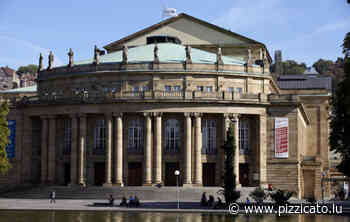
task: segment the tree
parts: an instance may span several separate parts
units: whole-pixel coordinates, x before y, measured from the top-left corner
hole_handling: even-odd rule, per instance
[[[36,74],[38,70],[38,66],[33,64],[30,64],[26,66],[20,66],[17,71],[17,73],[21,75],[22,74],[28,73],[32,74]]]
[[[293,60],[287,60],[282,62],[282,73],[280,74],[303,74],[307,68],[306,64],[304,63],[300,63],[300,64]],[[271,71],[274,72],[275,72],[276,63],[271,66]]]
[[[331,73],[334,66],[334,65],[333,61],[329,60],[326,60],[320,59],[311,66],[314,67],[318,73],[322,74],[326,74]]]
[[[222,192],[225,198],[225,200],[226,204],[230,204],[236,201],[240,196],[240,192],[236,191],[236,187],[235,180],[236,176],[234,173],[234,158],[236,150],[236,146],[235,142],[234,133],[232,126],[231,125],[227,133],[227,138],[224,145],[222,147],[224,150],[225,155],[224,170],[224,184]]]
[[[5,102],[1,104],[0,109],[0,174],[3,174],[7,172],[10,167],[11,167],[7,157],[6,146],[8,145],[9,141],[8,137],[10,136],[10,131],[8,127],[7,116],[9,110],[7,102]]]
[[[344,39],[343,50],[345,54],[344,65],[344,79],[339,83],[335,93],[331,100],[333,111],[331,116],[330,127],[331,127],[330,138],[329,138],[331,150],[333,150],[341,155],[341,162],[336,168],[346,176],[350,176],[350,139],[349,135],[350,131],[350,59],[349,54],[350,48],[349,46],[350,42],[350,38],[349,32]]]

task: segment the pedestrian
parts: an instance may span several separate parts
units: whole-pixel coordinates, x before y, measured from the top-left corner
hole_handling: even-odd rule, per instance
[[[55,203],[56,194],[55,191],[51,191],[50,194],[50,203]]]

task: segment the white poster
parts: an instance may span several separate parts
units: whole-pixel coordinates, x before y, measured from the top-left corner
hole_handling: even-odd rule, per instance
[[[275,118],[275,157],[278,158],[288,158],[288,118]]]

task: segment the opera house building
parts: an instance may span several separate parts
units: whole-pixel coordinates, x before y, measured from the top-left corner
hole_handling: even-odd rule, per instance
[[[91,47],[91,58],[81,61],[74,61],[74,50],[68,50],[67,65],[54,67],[54,53],[49,54],[48,63],[44,68],[42,56],[40,59],[37,86],[10,90],[1,93],[0,98],[10,100],[9,124],[11,121],[12,143],[7,149],[12,167],[8,174],[0,177],[0,184],[14,186],[24,184],[64,185],[85,184],[92,186],[176,186],[174,171],[179,170],[181,174],[180,185],[186,187],[221,186],[223,182],[224,160],[223,145],[228,127],[233,126],[236,140],[235,170],[237,187],[269,186],[295,191],[298,198],[315,197],[320,199],[322,191],[321,179],[329,174],[328,120],[330,92],[328,79],[294,76],[280,76],[270,73],[271,57],[264,44],[182,13],[111,43],[101,48]],[[327,185],[325,193],[330,193]]]

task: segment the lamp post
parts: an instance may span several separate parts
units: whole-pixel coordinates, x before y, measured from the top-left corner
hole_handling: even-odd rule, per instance
[[[324,185],[324,181],[326,174],[323,170],[322,175],[321,183],[322,193],[322,201],[324,201],[325,189]]]
[[[180,171],[179,170],[175,170],[174,175],[175,173],[176,178],[177,192],[177,207],[179,210],[179,179]]]

